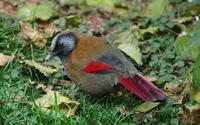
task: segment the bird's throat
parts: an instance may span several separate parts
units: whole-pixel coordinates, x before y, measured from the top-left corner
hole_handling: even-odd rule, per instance
[[[69,56],[64,55],[59,55],[59,57],[62,63],[64,69],[67,74],[66,68],[66,66],[67,58]]]

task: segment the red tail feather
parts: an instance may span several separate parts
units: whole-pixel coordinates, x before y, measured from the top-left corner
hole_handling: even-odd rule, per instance
[[[134,78],[129,77],[125,78],[124,77],[120,79],[120,83],[130,91],[137,95],[141,98],[146,101],[158,101],[165,100],[167,98],[165,94],[157,87],[147,79],[142,76],[141,74],[137,73],[136,73]]]

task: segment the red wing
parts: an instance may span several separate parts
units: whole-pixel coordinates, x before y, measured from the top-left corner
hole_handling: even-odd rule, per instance
[[[125,68],[123,67],[125,67],[123,62],[115,55],[107,53],[108,54],[103,55],[87,64],[84,68],[83,70],[82,68],[82,72],[92,73],[101,74],[111,73],[118,72],[123,72]]]
[[[115,66],[105,64],[100,62],[93,61],[88,64],[86,66],[82,71],[82,72],[86,72],[90,73],[93,72],[97,72],[101,70],[109,69],[113,69],[114,67]]]

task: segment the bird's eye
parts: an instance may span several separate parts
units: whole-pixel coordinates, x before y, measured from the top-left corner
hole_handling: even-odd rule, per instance
[[[58,44],[61,46],[63,46],[63,43],[61,42]]]

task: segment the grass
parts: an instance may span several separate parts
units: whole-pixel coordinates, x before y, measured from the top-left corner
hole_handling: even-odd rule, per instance
[[[181,106],[180,105],[172,106],[172,99],[170,99],[159,107],[155,109],[151,119],[152,112],[146,114],[144,118],[143,114],[135,114],[135,107],[143,102],[143,101],[134,95],[123,89],[123,96],[107,96],[100,98],[93,98],[89,95],[84,93],[82,90],[78,90],[72,99],[80,102],[80,105],[76,114],[77,115],[67,118],[63,115],[59,117],[51,112],[52,113],[46,113],[39,107],[34,108],[29,104],[21,102],[12,101],[0,101],[0,124],[10,124],[8,125],[17,124],[73,124],[71,125],[80,124],[84,125],[91,124],[100,124],[107,125],[124,124],[129,125],[136,123],[146,125],[167,125],[171,124],[174,125],[179,124],[176,118],[176,114]],[[27,59],[32,59],[31,54],[30,45],[31,41],[24,45],[20,44],[17,35],[20,31],[19,25],[17,20],[9,16],[1,15],[0,18],[0,52],[6,54],[10,55],[15,54],[15,59],[11,61],[4,66],[0,68],[0,99],[9,100],[17,100],[22,101],[22,100],[31,102],[43,95],[43,90],[37,89],[33,86],[29,87],[26,85],[32,81],[38,81],[48,86],[52,84],[52,81],[28,66],[26,66],[21,62],[22,58]],[[156,72],[162,64],[157,63],[161,61],[165,61],[166,65],[170,62],[176,63],[178,60],[182,60],[178,56],[172,57],[164,57],[163,55],[170,51],[164,49],[170,49],[175,55],[175,52],[172,47],[166,48],[163,46],[164,40],[172,40],[167,44],[171,44],[168,46],[173,46],[172,42],[174,39],[172,34],[171,34],[163,40],[163,43],[158,41],[159,37],[155,35],[151,36],[153,40],[148,41],[148,45],[153,45],[157,44],[159,47],[154,49],[149,53],[143,50],[144,58],[143,56],[144,63],[151,66],[150,67],[144,72],[151,73],[151,75],[157,74]],[[33,47],[34,55],[36,61],[44,62],[43,61],[49,50],[50,42],[42,49],[35,46]],[[127,115],[123,115],[120,111],[120,107],[124,107],[130,111]],[[164,53],[156,55],[154,55],[159,57],[153,57],[153,51],[158,52],[156,51],[161,48]],[[65,93],[67,90],[68,92],[72,91],[62,87],[58,90]],[[151,65],[151,60],[155,60],[153,59],[158,58],[156,64]],[[179,70],[178,74],[180,74],[184,71],[179,67],[178,70]],[[25,57],[18,56],[21,52]],[[149,117],[147,121],[144,121],[145,117],[148,117]],[[162,80],[167,78],[163,78],[158,82],[162,82]],[[166,66],[163,66],[163,70],[165,70]],[[150,68],[153,70],[150,72]],[[170,80],[171,80],[171,76],[169,76]]]

